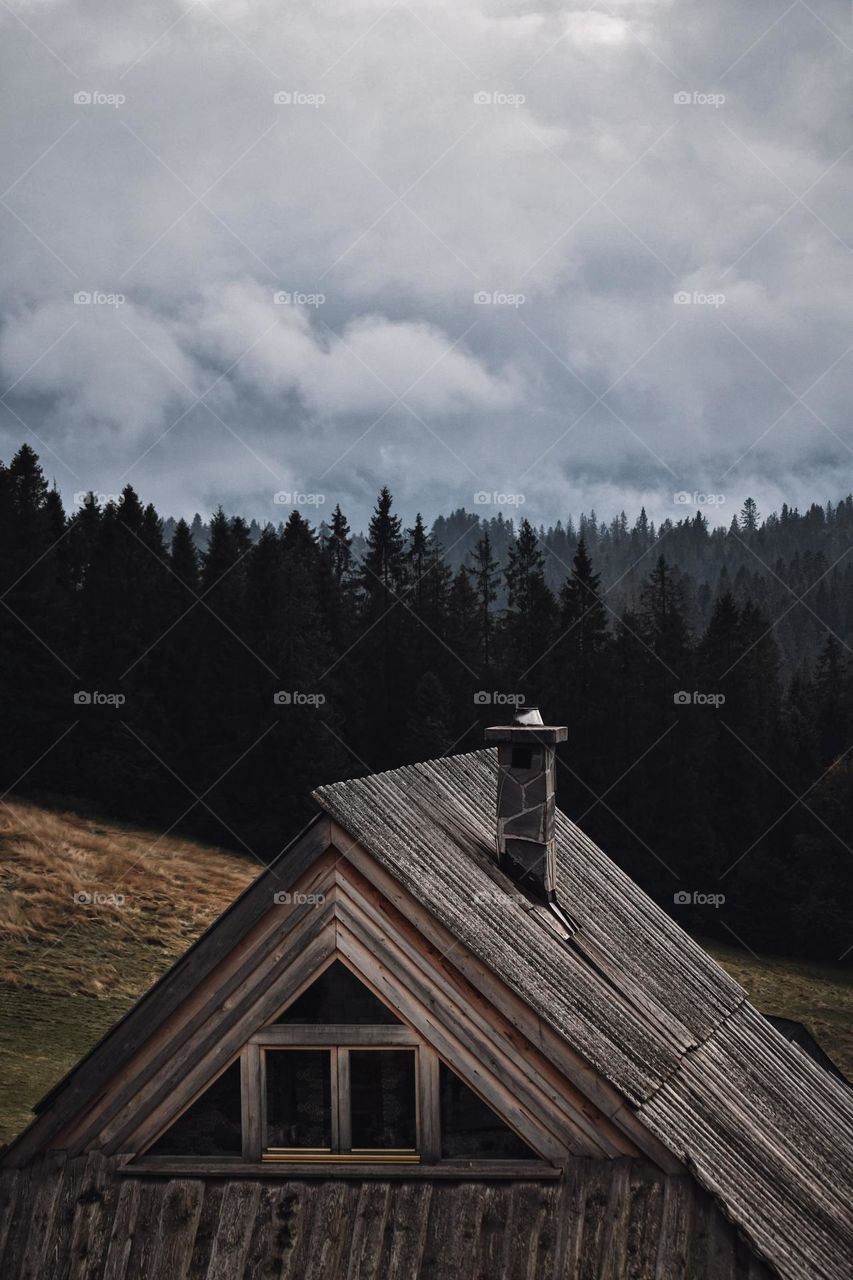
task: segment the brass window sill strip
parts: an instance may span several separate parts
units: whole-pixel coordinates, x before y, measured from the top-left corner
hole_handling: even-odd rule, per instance
[[[477,1181],[482,1180],[538,1181],[559,1179],[564,1171],[559,1167],[536,1161],[471,1161],[449,1160],[431,1164],[413,1162],[329,1160],[301,1161],[275,1159],[251,1162],[240,1159],[218,1159],[150,1157],[121,1165],[117,1171],[124,1176],[185,1178],[196,1177],[227,1179],[252,1178],[271,1178],[284,1181],[305,1179],[402,1180],[430,1181],[435,1180]]]

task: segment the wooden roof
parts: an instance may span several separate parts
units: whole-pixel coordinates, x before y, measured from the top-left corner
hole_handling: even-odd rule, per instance
[[[558,894],[580,929],[569,942],[557,934],[541,910],[521,897],[495,863],[496,751],[485,751],[438,760],[322,787],[315,800],[436,918],[621,1093],[645,1125],[690,1168],[763,1257],[785,1278],[848,1280],[853,1264],[853,1093],[789,1043],[750,1005],[741,988],[566,817],[558,813]]]

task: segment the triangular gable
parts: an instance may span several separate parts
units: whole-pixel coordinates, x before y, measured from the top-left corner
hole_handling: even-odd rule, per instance
[[[354,841],[328,824],[329,842],[321,852],[314,832],[311,856],[296,848],[294,862],[302,871],[287,893],[275,888],[284,878],[265,876],[252,889],[257,905],[248,927],[239,933],[226,912],[219,925],[232,933],[229,951],[218,945],[219,963],[208,968],[172,1012],[131,1055],[112,1057],[113,1072],[93,1103],[70,1116],[51,1144],[74,1153],[91,1150],[137,1157],[152,1150],[152,1146],[232,1064],[239,1062],[242,1076],[260,1058],[272,1028],[286,1033],[288,1013],[334,965],[342,965],[396,1021],[417,1038],[420,1076],[428,1072],[437,1098],[442,1063],[537,1156],[559,1167],[572,1155],[614,1156],[638,1154],[641,1148],[593,1100],[560,1074],[496,1007],[491,1006],[438,954],[399,909],[358,872],[350,860]],[[429,1159],[442,1159],[440,1122],[429,1140]],[[244,1125],[254,1125],[248,1146],[260,1151],[256,1119],[244,1115]],[[615,1115],[620,1105],[614,1096],[609,1107]],[[208,943],[216,943],[216,927],[208,935]]]

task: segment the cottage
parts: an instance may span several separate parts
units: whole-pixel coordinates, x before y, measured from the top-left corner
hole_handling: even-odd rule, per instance
[[[35,1120],[3,1156],[0,1273],[6,1280],[167,1278],[377,1280],[561,1280],[642,1277],[657,1280],[848,1280],[853,1271],[853,1092],[775,1030],[748,1002],[743,991],[554,806],[554,751],[566,733],[530,711],[486,732],[491,748],[319,788],[317,817],[189,951],[36,1108]]]

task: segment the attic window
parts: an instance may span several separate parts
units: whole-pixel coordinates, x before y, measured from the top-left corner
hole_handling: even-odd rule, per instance
[[[537,1159],[536,1155],[520,1137],[448,1067],[442,1063],[440,1067],[440,1102],[442,1153],[444,1158]]]
[[[529,769],[533,767],[533,750],[528,747],[513,746],[511,750],[511,768],[516,769]]]
[[[240,1061],[238,1060],[219,1076],[162,1135],[147,1153],[154,1156],[238,1156],[242,1155]]]
[[[310,1049],[266,1047],[263,1052],[263,1067],[266,1084],[263,1160],[311,1162],[318,1160],[415,1161],[419,1160],[417,1139],[416,1048],[369,1048],[358,1045]]]
[[[340,961],[335,960],[277,1019],[278,1024],[388,1025],[402,1025],[391,1009],[376,996]]]

